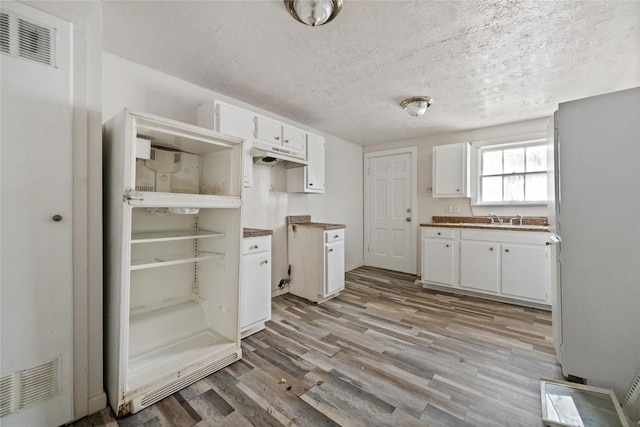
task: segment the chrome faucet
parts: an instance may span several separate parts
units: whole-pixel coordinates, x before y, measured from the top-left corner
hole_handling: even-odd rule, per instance
[[[518,223],[519,225],[523,225],[523,215],[519,214],[516,215],[516,216],[518,219]],[[513,218],[511,218],[509,222],[510,222],[511,225],[514,225],[514,221],[515,217]]]
[[[489,219],[491,219],[491,224],[496,223],[496,222],[502,224],[503,222],[503,220],[498,216],[494,213],[489,213]],[[494,219],[495,216],[495,221]]]

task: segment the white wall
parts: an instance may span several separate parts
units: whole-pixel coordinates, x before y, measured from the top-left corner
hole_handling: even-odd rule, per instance
[[[243,226],[253,228],[272,229],[273,271],[272,275],[273,289],[278,293],[277,285],[282,278],[286,278],[288,266],[286,247],[287,242],[285,216],[290,215],[311,215],[313,221],[345,224],[347,228],[345,247],[345,261],[347,269],[355,268],[363,264],[362,171],[362,147],[260,109],[114,55],[103,52],[103,121],[107,120],[126,107],[142,112],[150,113],[192,124],[197,124],[197,106],[216,98],[252,110],[325,137],[326,194],[300,194],[286,193],[286,171],[283,165],[270,166],[254,165],[253,186],[245,189],[245,203],[243,209]]]
[[[418,219],[420,223],[427,223],[432,222],[432,216],[460,216],[487,215],[482,209],[470,207],[470,198],[433,198],[431,192],[427,190],[432,187],[432,150],[434,146],[463,142],[470,142],[497,139],[541,132],[545,132],[551,118],[549,117],[504,125],[432,136],[409,140],[400,141],[364,147],[364,152],[373,152],[396,148],[414,146],[418,147]],[[499,208],[490,209],[500,215],[514,215],[518,213],[528,216],[547,216],[546,207],[535,207]],[[453,214],[445,213],[445,204],[458,204],[460,208],[460,214]]]

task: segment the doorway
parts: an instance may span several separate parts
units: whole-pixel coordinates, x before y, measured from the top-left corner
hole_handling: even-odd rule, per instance
[[[366,265],[413,274],[417,272],[417,211],[417,147],[408,147],[364,154],[364,260]]]

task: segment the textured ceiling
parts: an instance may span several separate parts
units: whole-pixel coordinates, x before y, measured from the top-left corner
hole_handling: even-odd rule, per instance
[[[558,103],[611,91],[640,53],[640,1],[364,1],[346,0],[341,14],[331,23],[314,29],[294,21],[280,0],[242,1],[104,1],[104,50],[353,142],[367,145],[550,116]],[[404,98],[416,95],[430,95],[435,103],[423,117],[412,118],[398,106]]]

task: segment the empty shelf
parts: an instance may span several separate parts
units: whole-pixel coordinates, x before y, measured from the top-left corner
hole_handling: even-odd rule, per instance
[[[145,269],[162,267],[181,264],[206,261],[223,259],[225,255],[223,253],[207,252],[199,252],[195,257],[168,259],[160,259],[156,258],[152,259],[132,260],[130,270],[132,271]]]
[[[165,241],[180,240],[206,238],[220,238],[224,237],[224,233],[222,233],[208,230],[196,229],[190,230],[179,230],[156,232],[132,233],[131,244],[140,243],[148,243]]]

